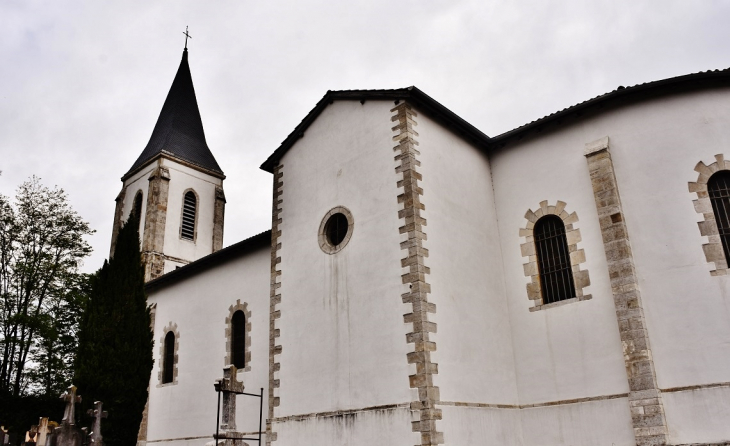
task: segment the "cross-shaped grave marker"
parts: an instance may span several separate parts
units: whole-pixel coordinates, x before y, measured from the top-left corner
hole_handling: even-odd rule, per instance
[[[244,392],[244,386],[243,382],[237,380],[237,373],[238,369],[233,365],[229,365],[223,369],[224,373],[223,378],[216,380],[214,384],[215,389],[218,393],[218,408],[220,417],[220,401],[221,393],[223,393],[223,416],[222,423],[219,424],[219,416],[216,421],[216,432],[214,436],[214,442],[207,443],[206,446],[220,445],[227,446],[249,446],[243,440],[250,440],[257,441],[261,446],[261,431],[263,418],[263,387],[259,395]],[[259,421],[258,438],[248,438],[242,433],[236,431],[236,395],[245,395],[260,398],[259,407]]]
[[[65,393],[60,398],[66,402],[66,406],[62,420],[62,424],[75,425],[75,403],[80,403],[82,399],[80,396],[76,396],[77,389],[75,385],[71,385]]]
[[[94,417],[92,428],[92,432],[90,434],[91,444],[98,446],[103,445],[103,439],[101,433],[101,418],[108,418],[108,412],[102,410],[103,403],[100,401],[96,401],[94,404],[94,409],[89,409],[87,412],[88,415]]]
[[[237,369],[234,365],[230,365],[224,369],[224,374],[223,378],[215,382],[215,390],[223,393],[222,423],[219,427],[225,431],[236,431],[236,394],[244,394],[244,387],[243,382],[237,381]]]

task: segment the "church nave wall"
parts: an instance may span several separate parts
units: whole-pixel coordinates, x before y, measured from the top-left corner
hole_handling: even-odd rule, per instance
[[[720,396],[728,384],[730,324],[727,310],[726,276],[712,276],[701,245],[706,242],[696,224],[702,218],[692,205],[697,195],[688,193],[687,182],[697,181],[696,163],[714,163],[716,154],[728,153],[729,90],[711,90],[666,96],[606,110],[555,130],[549,130],[498,150],[491,156],[508,291],[521,405],[544,401],[625,393],[628,380],[620,354],[643,350],[649,361],[625,362],[634,391],[649,386],[647,368],[653,360],[656,375],[655,384],[637,393],[630,405],[637,433],[650,430],[651,424],[643,424],[642,401],[666,416],[668,439],[673,444],[717,441],[729,439],[727,405]],[[585,251],[585,267],[590,273],[589,300],[527,314],[524,288],[518,287],[519,266],[516,235],[521,210],[541,200],[562,200],[581,217],[577,223],[581,233],[580,247]],[[610,156],[598,160],[615,171],[614,186],[603,185],[604,178],[591,184],[591,175],[603,174],[583,158],[583,146],[605,137]],[[635,312],[642,308],[643,322],[632,329],[632,321],[616,321],[616,313]],[[621,197],[611,223],[602,214],[600,226],[598,212],[617,204],[612,192],[616,187]],[[623,254],[608,250],[620,239],[629,241]],[[627,254],[636,270],[619,267],[618,257]],[[636,287],[641,298],[625,300],[621,295],[632,292],[628,287]],[[648,337],[638,336],[645,326]],[[611,294],[619,293],[615,305]],[[621,327],[623,345],[616,328]],[[696,390],[681,390],[696,385]]]
[[[224,365],[229,361],[228,319],[232,308],[245,303],[250,316],[250,359],[245,370],[238,371],[238,378],[244,382],[247,392],[258,394],[263,386],[265,393],[268,386],[269,289],[270,249],[267,243],[251,251],[239,254],[233,258],[214,264],[214,268],[206,268],[173,282],[148,291],[148,303],[156,304],[154,363],[150,388],[147,444],[203,444],[210,441],[210,434],[214,432],[217,396],[213,386],[214,381],[222,377]],[[175,325],[180,338],[177,348],[177,375],[173,384],[160,384],[159,374],[161,365],[160,342],[165,336],[163,328],[171,323]],[[238,396],[237,424],[241,432],[257,432],[259,410],[258,399]],[[268,410],[264,398],[264,414]]]
[[[596,139],[577,125],[568,130],[550,133],[496,151],[489,156],[492,168],[506,285],[519,400],[522,405],[628,393],[628,388],[622,351],[604,248],[591,181],[583,152],[585,143]],[[564,203],[564,212],[576,215],[577,221],[570,221],[574,229],[580,229],[580,238],[575,248],[583,251],[585,261],[578,266],[589,275],[590,283],[581,291],[593,297],[589,300],[579,300],[530,312],[534,305],[527,287],[536,281],[525,276],[526,264],[531,262],[524,251],[525,237],[524,230],[532,211],[541,211],[541,201],[549,205]]]

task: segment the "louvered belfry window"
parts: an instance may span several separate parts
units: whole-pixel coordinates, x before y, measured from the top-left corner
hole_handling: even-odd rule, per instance
[[[547,215],[538,220],[534,228],[534,237],[543,303],[546,304],[572,298],[576,296],[568,246],[565,231],[565,225],[560,217],[553,215]]]
[[[163,384],[167,383],[171,383],[173,380],[174,356],[175,344],[175,334],[171,331],[166,334],[164,342],[163,372],[162,381]]]
[[[185,194],[184,198],[181,233],[182,238],[190,240],[194,240],[195,232],[195,223],[197,199],[193,191],[189,191]]]
[[[232,362],[235,367],[241,369],[245,367],[245,350],[246,320],[243,311],[239,310],[234,313],[231,322],[231,336]]]
[[[729,247],[730,241],[730,171],[722,170],[712,175],[708,182],[708,190],[718,230],[722,244],[726,260],[730,259],[730,251]]]

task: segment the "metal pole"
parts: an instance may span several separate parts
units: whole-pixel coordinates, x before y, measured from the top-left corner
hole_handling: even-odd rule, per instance
[[[220,388],[217,389],[218,393],[217,416],[216,421],[216,426],[215,445],[217,446],[218,444],[219,429],[220,411],[220,399],[221,397],[220,392]]]
[[[263,397],[263,393],[264,389],[262,388],[261,387],[260,406],[260,418],[259,427],[258,442],[259,446],[261,446],[261,439],[262,419]]]

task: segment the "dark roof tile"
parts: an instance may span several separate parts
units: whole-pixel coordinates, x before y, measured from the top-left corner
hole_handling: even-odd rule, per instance
[[[244,255],[257,249],[261,249],[271,244],[271,230],[267,230],[203,257],[195,261],[167,273],[145,284],[145,288],[147,292],[159,289],[168,285],[173,284],[227,261]]]
[[[178,158],[205,169],[223,175],[222,171],[207,145],[188,63],[188,53],[186,48],[183,53],[182,60],[149,141],[142,153],[124,177],[129,175],[152,159],[164,152]]]

